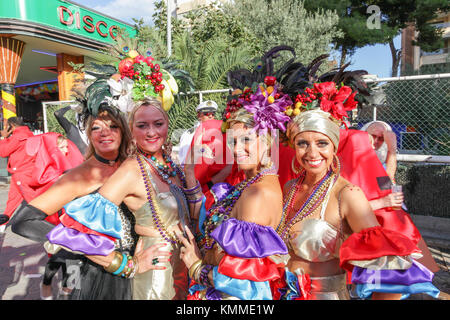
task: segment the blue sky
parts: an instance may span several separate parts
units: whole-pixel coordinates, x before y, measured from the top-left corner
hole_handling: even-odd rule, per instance
[[[119,19],[129,23],[133,23],[132,18],[144,18],[145,22],[150,24],[152,14],[154,9],[152,0],[72,0],[72,1]],[[351,64],[348,69],[350,70],[365,69],[371,74],[376,74],[379,78],[390,77],[390,72],[392,61],[389,46],[380,44],[381,45],[367,46],[357,50],[351,60]],[[394,41],[396,48],[400,49],[401,40],[399,35]]]

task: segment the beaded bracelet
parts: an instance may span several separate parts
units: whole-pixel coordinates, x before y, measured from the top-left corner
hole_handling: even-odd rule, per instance
[[[193,194],[197,192],[197,188],[198,190],[201,186],[198,180],[197,181],[197,185],[192,188],[187,189],[183,188],[183,189],[186,195],[187,194]]]
[[[121,276],[127,278],[128,278],[132,271],[133,271],[134,265],[134,261],[132,257],[131,256],[127,256],[127,259],[126,266],[123,271],[120,275]]]
[[[208,276],[209,272],[213,269],[213,265],[211,265],[207,264],[207,265],[202,266],[200,273],[199,280],[198,282],[203,285],[207,286],[211,286],[210,281]]]
[[[138,269],[138,263],[137,258],[133,258],[134,263],[134,267],[131,273],[132,274],[129,274],[128,278],[130,279],[134,277]]]
[[[197,203],[203,200],[203,194],[202,196],[193,200],[189,199],[187,199],[188,203]]]

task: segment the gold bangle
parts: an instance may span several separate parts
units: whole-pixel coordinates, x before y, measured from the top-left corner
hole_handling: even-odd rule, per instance
[[[108,272],[112,273],[116,271],[120,266],[122,262],[123,256],[118,251],[114,251],[114,257],[111,263],[106,267],[103,268]]]
[[[192,280],[193,277],[193,273],[194,274],[196,270],[202,263],[203,262],[202,259],[197,260],[195,263],[193,263],[189,269],[189,276]]]

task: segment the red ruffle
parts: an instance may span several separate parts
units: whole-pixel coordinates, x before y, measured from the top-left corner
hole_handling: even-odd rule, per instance
[[[111,241],[115,241],[117,239],[113,237],[105,234],[100,233],[85,226],[81,224],[68,215],[64,212],[63,208],[63,213],[59,218],[60,221],[65,227],[74,229],[83,233],[87,234],[91,234],[105,237],[111,240]]]
[[[370,227],[352,235],[342,244],[340,251],[340,267],[348,271],[352,271],[353,267],[349,262],[351,260],[370,260],[386,256],[407,256],[413,253],[420,251],[412,241],[400,233],[386,229],[380,226]]]
[[[240,258],[226,254],[219,263],[218,272],[232,278],[244,280],[248,280],[260,282],[276,280],[280,278],[280,274],[276,264],[269,258]]]
[[[379,223],[384,229],[395,231],[400,233],[408,238],[413,241],[416,246],[421,238],[420,232],[414,224],[411,218],[406,212],[401,209],[399,210],[395,210],[387,208],[383,208],[374,211],[374,212]]]

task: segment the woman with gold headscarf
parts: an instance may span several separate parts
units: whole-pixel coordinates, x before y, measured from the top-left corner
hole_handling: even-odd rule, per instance
[[[411,240],[396,232],[384,229],[379,224],[363,191],[340,175],[340,164],[337,155],[341,123],[347,112],[356,106],[355,93],[351,88],[346,86],[338,86],[333,82],[314,83],[313,88],[307,88],[300,94],[296,96],[296,104],[299,110],[295,116],[287,110],[293,116],[288,126],[286,135],[290,145],[295,151],[296,159],[302,168],[298,178],[288,181],[283,189],[284,200],[282,221],[276,230],[288,247],[290,259],[287,265],[286,278],[288,289],[284,298],[289,299],[337,300],[350,298],[346,286],[346,271],[350,273],[352,283],[356,284],[356,291],[360,298],[385,299],[398,299],[407,297],[411,293],[425,292],[435,297],[439,292],[431,283],[433,274],[413,259],[420,257],[420,251]]]

